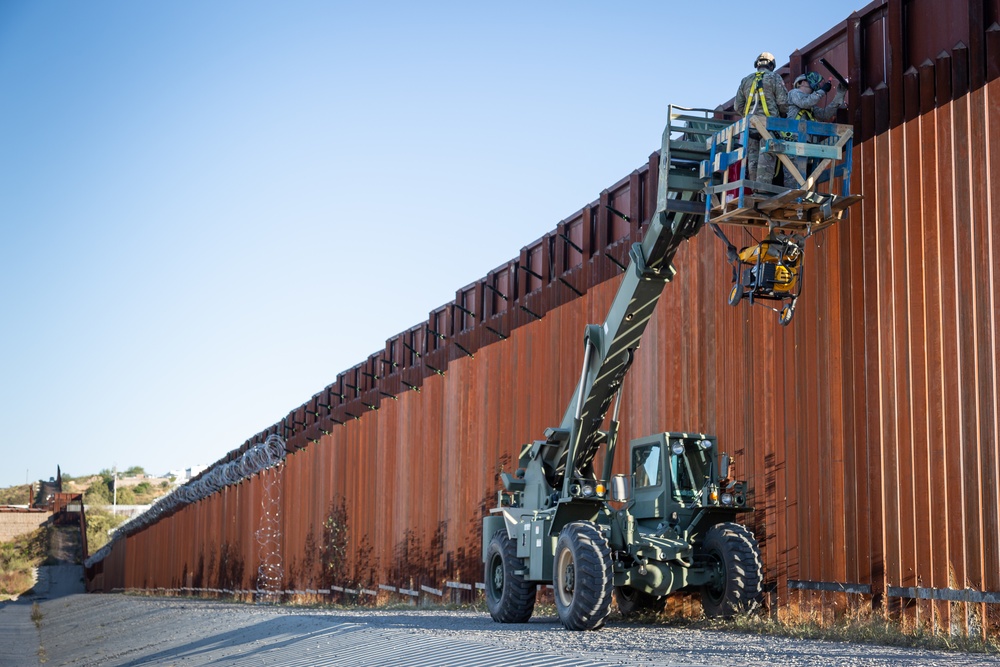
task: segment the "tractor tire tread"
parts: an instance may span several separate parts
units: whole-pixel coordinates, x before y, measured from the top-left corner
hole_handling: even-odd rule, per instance
[[[588,522],[573,522],[564,527],[560,537],[567,534],[571,544],[576,543],[575,591],[572,602],[567,608],[559,608],[561,620],[564,626],[571,630],[592,630],[602,627],[609,613],[612,593],[611,560],[610,548],[605,538],[595,526]]]
[[[520,575],[514,574],[514,568],[508,565],[522,562],[517,555],[517,543],[508,537],[505,530],[498,530],[491,540],[491,545],[498,544],[504,570],[504,589],[497,600],[491,601],[491,591],[487,589],[487,603],[491,616],[498,623],[526,623],[531,618],[536,600],[537,586],[533,583],[525,581]],[[488,553],[485,579],[487,588],[491,586],[490,562],[492,559]]]
[[[710,529],[705,541],[706,545],[715,545],[720,551],[719,556],[727,568],[727,584],[720,600],[714,600],[706,594],[703,595],[703,605],[706,615],[710,617],[729,617],[739,614],[752,613],[759,608],[762,595],[762,567],[758,543],[752,533],[740,524],[728,522],[719,524]]]

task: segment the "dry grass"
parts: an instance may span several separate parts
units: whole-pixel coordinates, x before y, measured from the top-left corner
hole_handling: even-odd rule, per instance
[[[4,600],[13,599],[21,595],[30,590],[34,584],[33,576],[30,569],[23,569],[19,568],[12,571],[0,571],[0,601]]]
[[[975,653],[1000,654],[1000,638],[994,636],[984,640],[979,637],[954,636],[931,632],[926,628],[906,627],[898,621],[868,607],[841,608],[819,612],[784,609],[780,619],[761,614],[738,617],[730,620],[714,620],[693,616],[692,610],[700,607],[700,603],[689,604],[687,613],[667,611],[623,619],[614,607],[609,623],[635,622],[711,630],[769,635],[801,639],[809,639]],[[542,594],[536,604],[534,616],[558,616],[551,595]],[[442,604],[437,608],[486,612],[485,598],[481,592],[474,602],[462,604]],[[393,600],[380,603],[379,608],[414,609],[414,605]]]
[[[0,600],[15,598],[31,590],[33,583],[33,569],[44,563],[47,556],[49,537],[49,528],[44,526],[31,533],[20,536],[9,542],[0,543]]]
[[[934,632],[925,627],[910,627],[880,611],[865,607],[837,611],[836,615],[819,611],[800,611],[784,608],[780,618],[763,614],[741,616],[728,620],[699,618],[667,612],[646,615],[633,620],[642,623],[654,623],[700,629],[746,633],[805,639],[845,642],[864,644],[990,654],[1000,654],[1000,637],[971,637]]]

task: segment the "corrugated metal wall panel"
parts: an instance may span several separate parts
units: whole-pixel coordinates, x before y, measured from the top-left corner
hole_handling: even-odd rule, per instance
[[[726,304],[730,276],[715,238],[703,233],[682,248],[675,262],[679,272],[662,297],[625,385],[621,442],[662,429],[715,432],[749,482],[756,509],[748,521],[760,540],[768,576],[780,603],[813,601],[809,584],[868,584],[874,596],[914,610],[916,620],[965,629],[990,614],[978,603],[920,600],[899,589],[1000,591],[1000,515],[998,511],[998,315],[1000,231],[994,221],[999,204],[1000,27],[981,28],[996,19],[998,1],[972,2],[940,31],[930,29],[940,12],[934,2],[892,0],[875,3],[794,55],[793,74],[825,57],[853,76],[851,118],[857,133],[851,189],[866,196],[844,222],[808,240],[805,291],[792,326],[781,328],[770,310]],[[342,585],[441,586],[444,580],[479,580],[479,520],[498,490],[497,472],[515,468],[519,447],[558,421],[578,378],[585,323],[604,321],[631,243],[639,240],[654,203],[657,154],[643,168],[621,180],[505,265],[456,293],[456,301],[431,312],[427,321],[387,341],[385,350],[338,376],[336,382],[240,449],[277,432],[288,440],[290,453],[282,467],[266,474],[280,485],[285,589],[314,589],[331,578],[324,565],[324,523],[345,513],[350,535],[346,568],[336,571]],[[264,509],[261,474],[183,509],[118,543],[93,574],[92,588],[255,588],[259,557],[256,536]],[[624,471],[628,459],[622,446],[615,467]]]

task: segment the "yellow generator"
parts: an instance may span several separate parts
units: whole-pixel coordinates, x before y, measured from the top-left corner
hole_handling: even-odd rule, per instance
[[[734,263],[733,283],[728,302],[735,306],[745,297],[752,303],[757,300],[769,300],[788,301],[778,310],[780,324],[787,325],[791,320],[797,298],[801,292],[802,250],[803,240],[796,235],[778,234],[770,235],[761,242],[741,249],[738,254],[738,261]]]

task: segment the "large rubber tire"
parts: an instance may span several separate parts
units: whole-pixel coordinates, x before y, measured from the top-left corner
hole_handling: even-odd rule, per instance
[[[536,584],[525,581],[523,576],[515,572],[524,568],[522,560],[517,557],[517,543],[508,537],[505,530],[498,530],[492,537],[487,550],[484,576],[487,606],[494,621],[502,623],[526,623],[530,618],[534,609],[537,588]]]
[[[636,589],[629,586],[614,587],[614,596],[618,609],[622,616],[627,617],[648,613],[660,612],[664,609],[665,599],[661,596],[656,596]]]
[[[553,590],[558,615],[565,628],[572,630],[594,630],[602,627],[610,611],[612,598],[613,574],[610,550],[607,540],[592,522],[572,522],[563,527],[557,542],[555,556]]]
[[[715,525],[708,531],[700,549],[701,555],[716,571],[716,581],[702,586],[702,604],[705,615],[710,618],[730,618],[735,615],[753,613],[760,606],[763,578],[759,547],[752,533],[740,524],[727,522]]]

